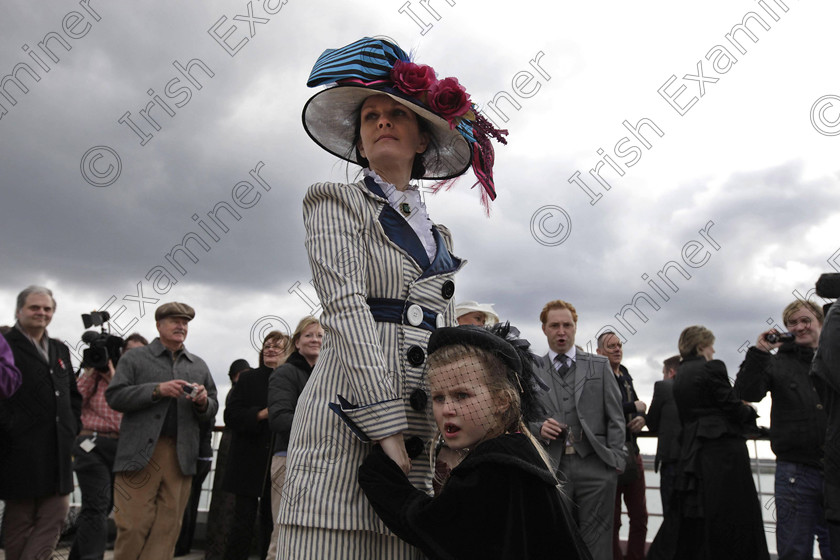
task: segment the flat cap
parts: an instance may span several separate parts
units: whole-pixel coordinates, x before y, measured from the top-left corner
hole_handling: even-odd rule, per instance
[[[157,321],[167,317],[182,317],[188,320],[192,320],[195,316],[195,310],[190,306],[186,304],[178,302],[170,302],[159,306],[155,312],[155,320]]]

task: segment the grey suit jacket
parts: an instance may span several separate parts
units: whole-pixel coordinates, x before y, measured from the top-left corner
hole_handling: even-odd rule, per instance
[[[607,465],[623,472],[625,465],[625,437],[626,425],[622,410],[622,403],[619,389],[606,358],[579,351],[576,354],[576,364],[574,386],[574,398],[583,433],[600,459]],[[551,389],[539,396],[546,414],[544,418],[538,422],[533,422],[530,427],[535,436],[539,437],[540,427],[547,418],[556,416],[560,409],[564,391],[547,354],[541,358],[540,376]],[[559,440],[549,442],[548,453],[555,465],[559,464],[563,449]]]
[[[206,363],[200,358],[183,349],[176,361],[172,361],[171,354],[156,337],[150,345],[127,352],[119,361],[114,376],[106,392],[106,400],[112,408],[124,413],[120,428],[120,436],[114,466],[114,472],[141,470],[148,463],[160,434],[171,398],[151,399],[156,384],[176,379],[183,379],[189,382],[203,384],[207,390],[208,408],[200,413],[190,400],[180,396],[177,401],[177,419],[178,423],[177,454],[181,470],[184,475],[195,475],[198,455],[200,426],[198,420],[213,419],[218,409],[216,388]]]

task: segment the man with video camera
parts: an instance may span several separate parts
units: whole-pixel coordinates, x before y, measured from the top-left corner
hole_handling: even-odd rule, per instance
[[[76,520],[76,534],[69,556],[69,560],[102,560],[108,543],[108,517],[113,506],[114,463],[116,454],[122,414],[112,409],[106,402],[105,393],[115,373],[114,367],[123,352],[136,347],[144,346],[149,343],[140,334],[134,333],[124,340],[105,331],[111,315],[105,311],[82,315],[85,327],[102,326],[102,332],[86,331],[82,336],[82,340],[90,345],[82,355],[81,372],[77,379],[78,389],[82,396],[82,428],[77,438],[73,453],[74,461],[73,465],[81,495],[81,509]]]
[[[822,558],[832,558],[828,546],[829,537],[823,509],[823,445],[825,437],[826,414],[814,384],[809,375],[811,363],[819,341],[823,320],[823,310],[811,301],[795,300],[784,309],[782,319],[789,333],[782,333],[773,328],[759,334],[755,345],[749,348],[736,378],[735,389],[745,401],[760,402],[769,390],[772,397],[770,437],[772,450],[776,456],[775,489],[776,544],[780,560],[801,560],[813,558],[814,535],[818,538]]]
[[[824,487],[825,503],[825,514],[829,529],[831,554],[840,559],[840,308],[835,301],[827,310],[820,340],[811,370],[811,375],[825,384],[818,387],[828,415],[828,426],[825,439],[825,483]],[[816,285],[816,292],[819,297],[832,299],[840,297],[840,273],[822,274]]]

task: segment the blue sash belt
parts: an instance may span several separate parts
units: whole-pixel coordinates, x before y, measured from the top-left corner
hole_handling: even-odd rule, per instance
[[[437,319],[440,314],[419,305],[406,300],[386,298],[368,298],[367,301],[375,321],[392,323],[412,326],[432,332],[437,329]],[[409,320],[409,312],[413,306],[415,310],[419,308],[422,312],[422,320],[418,323],[416,319],[419,318],[419,314],[415,314],[415,321]]]

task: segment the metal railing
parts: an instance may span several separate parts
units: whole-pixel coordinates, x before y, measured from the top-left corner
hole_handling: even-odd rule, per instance
[[[775,552],[775,532],[776,528],[774,487],[773,480],[775,472],[775,459],[759,457],[760,446],[765,445],[767,450],[761,450],[765,456],[772,457],[767,437],[748,440],[748,448],[758,496],[761,504],[765,531],[770,549]],[[646,494],[649,518],[648,525],[648,542],[653,539],[661,524],[663,515],[661,506],[659,476],[653,472],[654,462],[654,455],[643,453],[642,457],[645,470]],[[213,431],[212,442],[214,457],[210,472],[202,485],[198,512],[208,512],[216,473],[217,454],[224,426],[216,426]],[[71,495],[71,504],[78,507],[82,501],[77,485]],[[622,531],[626,539],[627,521],[626,510],[622,503]],[[640,432],[639,437],[643,440],[655,440],[656,436],[647,432]]]

